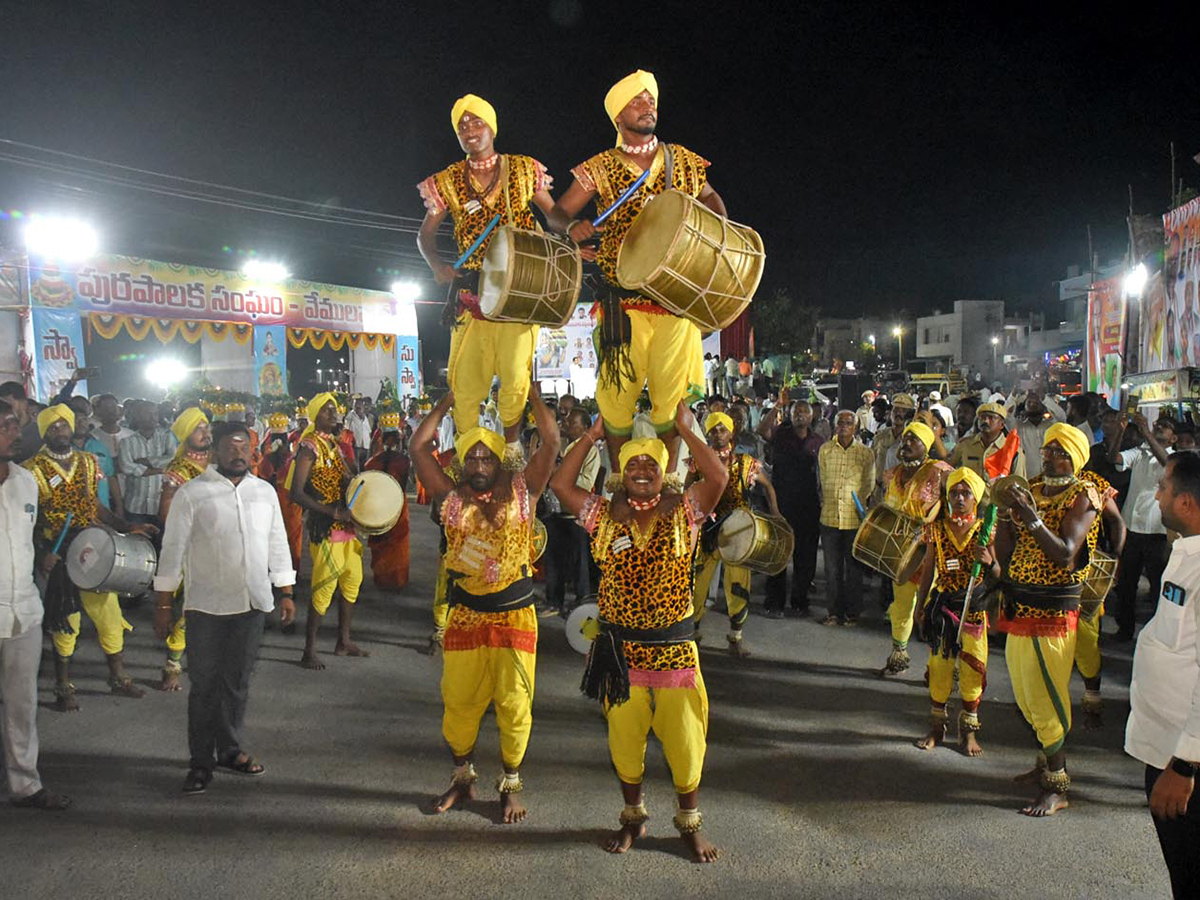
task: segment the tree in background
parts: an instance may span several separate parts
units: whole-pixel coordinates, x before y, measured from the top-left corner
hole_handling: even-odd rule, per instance
[[[756,297],[750,306],[752,323],[755,330],[756,348],[759,355],[783,354],[811,359],[817,324],[818,312],[816,307],[806,305],[794,300],[787,288],[779,288],[769,295]]]

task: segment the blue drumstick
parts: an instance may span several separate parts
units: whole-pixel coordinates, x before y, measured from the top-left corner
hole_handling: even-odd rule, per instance
[[[858,513],[861,519],[865,516],[865,508],[856,492],[852,491],[852,497]]]
[[[65,521],[61,531],[53,548],[52,553],[56,556],[61,547],[73,518],[73,512],[68,511],[66,515]]]
[[[347,504],[347,509],[352,510],[354,504],[363,486],[364,482],[360,481],[355,488],[354,492],[352,494],[350,499]]]
[[[498,212],[488,224],[486,228],[459,259],[454,263],[453,268],[456,270],[460,269],[467,260],[471,257],[500,221],[501,216]]]
[[[618,208],[629,199],[632,194],[646,181],[650,173],[650,169],[646,169],[629,188],[624,191],[616,201],[596,218],[592,222],[593,227],[598,227]]]

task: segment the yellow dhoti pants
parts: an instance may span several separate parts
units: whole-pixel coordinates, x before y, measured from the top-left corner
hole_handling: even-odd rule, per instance
[[[475,747],[480,723],[489,705],[493,705],[499,734],[502,762],[507,770],[518,770],[526,752],[532,725],[532,703],[534,698],[536,653],[516,649],[510,646],[477,646],[471,649],[444,648],[441,687],[444,706],[443,736],[456,758],[468,757]],[[521,630],[536,635],[537,617],[531,605],[521,610]],[[463,607],[455,607],[450,613],[450,628],[458,611]]]
[[[125,631],[133,628],[123,617],[116,592],[102,593],[80,590],[81,605],[96,627],[100,647],[107,656],[122,652]],[[68,658],[74,653],[82,622],[81,614],[77,612],[67,617],[74,633],[68,634],[55,632],[52,637],[56,653],[59,657]]]
[[[946,658],[938,651],[932,651],[928,663],[929,689],[931,699],[934,703],[942,705],[947,703],[952,693],[955,667],[958,667],[960,696],[964,703],[974,703],[982,698],[985,676],[959,657]],[[986,665],[988,657],[988,646],[987,633],[985,628],[979,637],[974,637],[964,629],[961,653],[968,654]]]
[[[914,619],[917,585],[910,582],[901,584],[893,583],[893,599],[887,611],[888,617],[891,623],[891,633],[894,646],[898,649],[906,648],[912,633]]]
[[[176,620],[172,629],[166,641],[169,657],[172,659],[177,660],[181,658],[186,649],[186,623],[185,616],[181,614]]]
[[[751,573],[749,569],[725,564],[723,581],[725,596],[730,622],[735,629],[740,628],[748,617],[751,581]],[[717,555],[697,550],[693,604],[693,616],[697,624],[703,617],[706,610],[705,602],[716,570],[721,561]]]
[[[1079,618],[1077,628],[1077,636],[1074,661],[1083,679],[1094,679],[1100,675],[1102,660],[1099,644],[1101,621],[1105,609],[1102,604],[1091,621]]]
[[[457,433],[461,434],[478,425],[479,404],[487,400],[494,376],[499,376],[498,411],[503,425],[507,427],[517,423],[524,413],[530,382],[539,326],[508,322],[496,322],[477,319],[464,312],[453,330],[448,360],[448,381],[455,398],[453,416]]]
[[[1017,703],[1025,719],[1034,729],[1044,753],[1048,756],[1060,751],[1071,726],[1071,710],[1069,698],[1069,684],[1075,654],[1076,634],[1073,630],[1065,637],[1037,637],[1008,634],[1006,644],[1006,660]]]
[[[677,793],[686,794],[696,790],[700,784],[705,754],[708,717],[708,700],[703,680],[697,667],[694,687],[649,688],[631,685],[629,701],[605,709],[608,726],[608,741],[612,762],[621,781],[628,784],[640,784],[643,780],[648,733],[652,730],[662,745]]]
[[[312,562],[312,589],[311,604],[317,614],[324,615],[330,606],[335,590],[340,589],[343,596],[348,603],[356,603],[363,576],[363,547],[361,541],[355,540],[334,542],[329,540],[316,544],[309,543]]]
[[[634,308],[629,310],[631,338],[628,350],[634,374],[632,380],[623,380],[619,386],[602,378],[597,385],[595,398],[606,426],[614,434],[631,435],[636,404],[644,385],[648,387],[651,403],[650,420],[661,435],[672,427],[678,403],[693,389],[702,394],[704,382],[702,341],[700,330],[689,320],[670,314],[641,312]]]

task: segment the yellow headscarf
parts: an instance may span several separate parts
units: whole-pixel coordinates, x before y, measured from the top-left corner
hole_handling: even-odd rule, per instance
[[[735,430],[732,418],[728,414],[721,412],[712,412],[707,415],[704,422],[704,430],[706,434],[718,425],[724,425],[731,433]]]
[[[604,106],[610,122],[616,127],[615,118],[632,99],[644,91],[648,91],[658,104],[659,90],[655,77],[652,73],[639,69],[619,81],[611,87],[605,97]],[[617,146],[621,145],[620,129],[618,128]]]
[[[65,404],[60,403],[54,406],[49,407],[38,414],[36,422],[40,436],[44,438],[47,431],[51,426],[61,419],[67,422],[73,434],[75,427],[75,415],[71,408]]]
[[[1043,442],[1043,448],[1053,442],[1059,443],[1070,456],[1073,464],[1074,473],[1081,471],[1088,461],[1090,453],[1090,443],[1085,433],[1075,426],[1060,422],[1053,425],[1047,430]]]
[[[455,448],[460,464],[465,463],[467,453],[478,443],[482,443],[498,458],[503,459],[506,446],[506,442],[503,436],[493,430],[479,426],[470,429],[458,437],[455,442]]]
[[[622,446],[619,452],[619,459],[620,469],[622,474],[628,462],[634,457],[644,455],[650,456],[658,465],[662,473],[666,474],[669,455],[665,444],[657,438],[643,438],[645,439],[628,440]]]
[[[196,407],[190,407],[178,415],[171,427],[172,433],[182,448],[195,429],[209,420],[203,411]]]
[[[931,448],[935,439],[934,433],[930,427],[922,422],[914,421],[907,425],[902,433],[901,438],[910,433],[916,436],[923,443],[927,453]]]
[[[497,133],[497,117],[493,106],[486,100],[473,94],[467,94],[455,101],[451,113],[452,128],[457,136],[459,123],[464,113],[468,112],[483,120],[491,128],[494,139]]]
[[[310,400],[305,408],[305,416],[309,423],[301,436],[301,440],[316,431],[316,419],[317,415],[325,405],[332,402],[337,407],[337,401],[335,395],[330,392],[323,392],[316,395]]]
[[[977,503],[981,500],[986,488],[984,480],[973,470],[966,467],[956,468],[947,478],[946,487],[947,492],[956,484],[960,482],[966,482],[973,494]]]

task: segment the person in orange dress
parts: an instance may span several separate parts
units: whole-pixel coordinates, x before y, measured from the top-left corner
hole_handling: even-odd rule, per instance
[[[267,417],[268,433],[261,446],[258,476],[275,487],[284,521],[294,568],[298,570],[302,546],[303,530],[303,510],[291,501],[288,490],[283,484],[293,456],[295,443],[288,431],[288,419],[285,413],[275,412]]]
[[[388,533],[369,537],[373,580],[377,588],[399,591],[408,585],[410,560],[409,547],[409,510],[406,502],[397,523]],[[365,462],[364,469],[382,471],[394,477],[403,490],[407,491],[410,460],[403,447],[401,431],[402,420],[399,412],[386,412],[380,418],[383,448]]]

